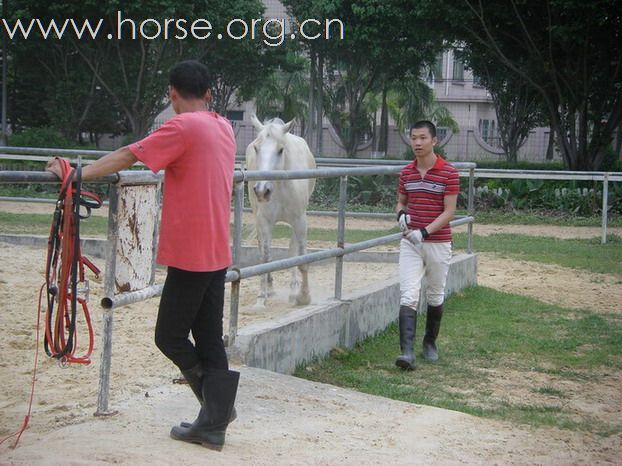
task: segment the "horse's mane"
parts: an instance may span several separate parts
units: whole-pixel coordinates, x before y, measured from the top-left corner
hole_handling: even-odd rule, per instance
[[[277,124],[284,125],[285,123],[282,119],[278,117],[275,117],[270,119],[265,122],[266,125],[273,124]]]
[[[268,120],[264,122],[264,129],[270,137],[275,137],[281,134],[274,131],[276,126],[285,126],[285,122],[280,118],[276,117]]]

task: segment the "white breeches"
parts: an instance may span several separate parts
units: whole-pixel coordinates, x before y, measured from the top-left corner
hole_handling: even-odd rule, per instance
[[[443,304],[446,280],[452,255],[451,242],[438,243],[430,242],[425,242],[415,245],[406,239],[401,239],[400,244],[399,266],[400,282],[400,306],[406,306],[417,310],[423,276],[426,278],[426,297],[428,305],[437,306]]]

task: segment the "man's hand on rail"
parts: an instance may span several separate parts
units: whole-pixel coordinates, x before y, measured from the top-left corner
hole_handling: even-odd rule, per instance
[[[398,214],[398,224],[400,229],[402,233],[406,234],[407,233],[409,229],[408,225],[410,222],[410,215],[407,214],[404,210],[400,210]]]
[[[420,228],[415,230],[410,230],[406,232],[403,234],[406,239],[409,240],[412,244],[416,245],[421,243],[423,239],[423,233]]]
[[[45,170],[50,172],[54,174],[60,179],[62,179],[62,171],[61,164],[59,160],[59,158],[55,157],[47,162]]]

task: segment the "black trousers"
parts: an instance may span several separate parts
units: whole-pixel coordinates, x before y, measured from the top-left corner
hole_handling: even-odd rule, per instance
[[[226,269],[212,272],[190,272],[169,266],[161,297],[155,332],[155,343],[162,353],[182,370],[190,369],[200,363],[207,368],[228,369],[228,363],[223,340],[223,313]],[[191,332],[195,345],[188,339]]]

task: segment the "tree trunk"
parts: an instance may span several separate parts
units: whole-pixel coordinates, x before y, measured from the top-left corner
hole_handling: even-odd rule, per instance
[[[314,154],[321,157],[323,148],[322,140],[323,136],[323,76],[324,72],[323,71],[324,65],[322,53],[320,52],[317,57],[317,66],[316,81],[317,85],[316,92],[316,123],[315,127],[317,140]]]
[[[616,155],[617,153],[618,160],[622,160],[622,124],[618,125],[615,151]]]
[[[377,151],[385,154],[386,155],[388,151],[388,115],[387,94],[388,90],[386,84],[383,86],[382,93],[381,110],[379,138],[378,143]]]
[[[308,125],[306,139],[310,147],[311,152],[315,154],[317,153],[316,142],[317,138],[315,129],[316,125],[316,99],[315,95],[316,87],[316,53],[312,47],[310,50],[310,58],[309,97],[309,106]]]
[[[545,158],[548,161],[552,161],[554,157],[554,149],[555,145],[554,142],[555,138],[555,134],[552,128],[550,128],[549,138]]]

